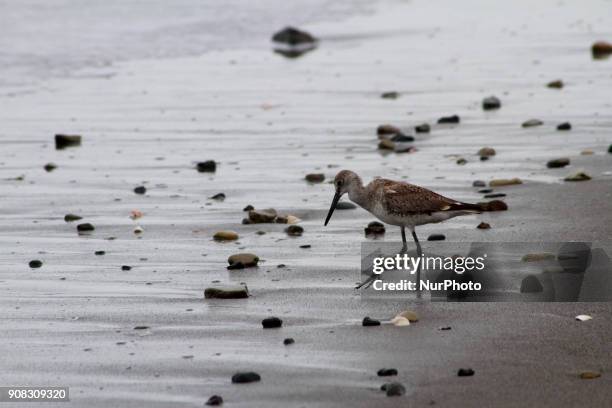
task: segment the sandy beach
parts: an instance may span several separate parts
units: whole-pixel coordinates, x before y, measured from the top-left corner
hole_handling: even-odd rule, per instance
[[[246,43],[200,51],[187,47],[178,55],[117,60],[23,83],[0,85],[0,311],[1,385],[69,386],[72,407],[201,407],[213,394],[222,395],[226,406],[259,407],[423,407],[606,407],[612,400],[612,305],[608,303],[436,303],[415,299],[395,302],[363,299],[356,290],[364,229],[375,217],[361,209],[337,211],[328,227],[322,226],[334,192],[332,177],[343,168],[355,170],[367,181],[379,176],[407,181],[467,202],[486,201],[472,181],[518,177],[523,184],[496,188],[509,211],[487,212],[418,228],[419,237],[441,232],[449,242],[609,242],[612,230],[611,73],[612,59],[594,60],[589,49],[596,40],[612,41],[610,1],[493,3],[473,0],[464,3],[386,0],[367,5],[358,1],[355,13],[333,18],[300,19],[301,27],[321,39],[316,49],[295,60],[273,53],[269,37],[284,26],[277,15],[265,35],[257,28]],[[242,224],[246,205],[299,217],[303,236],[287,237],[284,224]],[[390,123],[415,136],[415,153],[397,153],[378,150],[377,126]],[[406,308],[419,314],[419,321],[407,327],[361,327],[364,316],[387,320]],[[213,284],[247,284],[249,299],[204,299],[204,290]],[[383,367],[395,367],[407,394],[390,399],[378,388],[390,379],[375,374]],[[228,256],[247,251],[260,257],[259,267],[227,271]],[[82,146],[56,150],[53,137],[58,133],[82,135]],[[262,378],[257,384],[231,384],[231,376],[238,371],[256,371]],[[236,231],[240,238],[232,242],[215,242],[212,235],[221,230]],[[482,99],[495,94],[502,102],[500,110],[482,111]],[[261,321],[270,315],[283,319],[283,328],[263,331]],[[591,176],[590,181],[566,182],[563,178],[582,170]],[[216,172],[198,173],[197,162],[215,160]],[[400,242],[399,228],[388,226],[383,241]],[[568,167],[548,169],[547,160],[569,157]],[[483,162],[476,152],[483,147],[493,147],[497,155]],[[438,118],[457,114],[461,119],[457,125],[436,124]],[[304,175],[323,172],[325,183],[307,183]],[[79,236],[76,224],[93,223],[95,232]],[[583,380],[578,374],[586,370],[601,372],[599,379]],[[412,128],[425,122],[431,125],[430,133],[413,133]],[[543,125],[526,129],[520,124],[536,117]],[[475,376],[457,377],[458,368],[473,368]],[[546,84],[561,78],[563,89],[549,89]],[[400,93],[396,100],[379,97],[390,90]],[[65,222],[66,213],[82,216],[79,222]],[[556,130],[563,121],[572,123],[571,131]],[[578,314],[594,316],[589,322],[575,321]],[[29,268],[30,260],[42,260],[41,268]],[[490,223],[491,230],[476,229],[480,222]],[[134,209],[144,214],[137,220],[129,218]],[[146,186],[146,194],[133,193],[138,186]],[[222,201],[209,198],[218,193],[227,195]],[[291,336],[296,344],[282,345]]]

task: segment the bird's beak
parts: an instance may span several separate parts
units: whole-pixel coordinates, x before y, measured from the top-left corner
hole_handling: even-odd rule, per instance
[[[336,191],[327,216],[324,224],[326,227],[332,215],[339,200],[341,196],[341,195],[339,191]]]

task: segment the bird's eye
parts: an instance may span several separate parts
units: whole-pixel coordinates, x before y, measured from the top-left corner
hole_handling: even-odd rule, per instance
[[[341,187],[343,183],[342,180],[338,180],[340,181],[337,181],[337,186],[340,187]]]

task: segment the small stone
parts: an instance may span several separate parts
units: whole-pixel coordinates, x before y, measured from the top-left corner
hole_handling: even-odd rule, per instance
[[[222,201],[225,200],[226,196],[224,193],[218,193],[211,197],[210,198],[210,199]]]
[[[385,233],[385,228],[383,224],[377,221],[373,221],[368,224],[364,231],[366,236],[371,235],[381,235]]]
[[[479,180],[474,180],[472,184],[473,187],[485,187],[486,185],[485,181]]]
[[[280,318],[276,317],[270,317],[262,320],[262,325],[264,329],[279,328],[282,326],[282,321]]]
[[[378,320],[372,319],[369,317],[365,317],[362,322],[362,326],[366,327],[373,326],[380,326],[381,324],[382,323]]]
[[[227,259],[229,264],[228,269],[232,270],[235,269],[243,269],[246,267],[254,267],[258,265],[259,257],[254,254],[250,253],[240,253],[232,255]]]
[[[248,290],[246,285],[220,285],[206,288],[204,292],[204,297],[207,299],[240,299],[249,297]]]
[[[384,124],[377,127],[377,135],[381,136],[382,135],[390,135],[402,133],[400,129],[392,125],[388,124]]]
[[[547,86],[549,88],[560,89],[564,87],[564,85],[563,81],[559,79],[560,80],[555,80],[548,83]]]
[[[102,256],[106,254],[106,252],[102,250],[98,250],[100,251],[96,251],[93,253],[97,256]]]
[[[141,195],[146,193],[146,188],[143,186],[139,186],[135,188],[134,189],[134,193],[139,194]]]
[[[335,209],[338,210],[347,210],[356,209],[357,207],[356,205],[350,202],[346,201],[339,201],[336,206]]]
[[[482,103],[482,106],[484,110],[492,110],[499,109],[501,106],[501,102],[498,98],[494,96],[490,96],[490,97],[485,98]]]
[[[283,340],[283,344],[286,345],[290,345],[295,343],[295,340],[292,338],[286,338]]]
[[[57,150],[60,150],[69,147],[73,147],[80,146],[83,138],[79,135],[75,135],[57,134],[55,136],[55,146]]]
[[[136,326],[132,329],[137,330],[146,330],[150,329],[150,327],[145,325],[139,325],[141,326]]]
[[[197,163],[196,167],[198,172],[215,172],[216,170],[216,162],[212,160],[211,160],[206,161]]]
[[[432,234],[426,239],[429,241],[441,241],[446,239],[444,234]]]
[[[575,320],[580,321],[585,321],[592,320],[592,316],[582,314],[584,315],[579,315],[575,317]]]
[[[482,147],[478,152],[477,154],[482,157],[488,157],[495,156],[496,154],[496,152],[494,148],[488,147]]]
[[[303,244],[305,245],[300,245],[299,248],[306,249],[308,249],[312,247],[310,244]]]
[[[247,212],[255,209],[254,208],[252,205],[247,205],[247,206],[243,208],[243,211]]]
[[[592,371],[584,371],[586,372],[581,372],[579,376],[582,379],[595,379],[601,377],[601,373]]]
[[[84,223],[82,224],[78,224],[77,227],[77,231],[80,232],[87,232],[94,231],[95,229],[95,228],[92,224],[88,223]]]
[[[437,123],[440,124],[456,124],[460,123],[460,117],[457,115],[453,115],[451,116],[443,117],[439,118]]]
[[[555,255],[551,253],[530,253],[525,255],[521,258],[522,263],[523,262],[537,262],[553,260],[555,259]]]
[[[608,153],[612,153],[612,144],[611,144],[608,149]]]
[[[75,221],[83,219],[81,218],[83,217],[73,214],[66,214],[64,218],[64,221],[67,222],[71,222]]]
[[[572,127],[570,123],[569,122],[566,122],[562,123],[557,126],[557,130],[560,131],[568,131],[572,129]]]
[[[482,222],[477,225],[478,230],[479,229],[490,229],[491,227],[490,223]]]
[[[581,155],[593,155],[594,153],[594,151],[590,149],[586,149],[581,151]]]
[[[404,386],[400,383],[396,382],[391,382],[393,383],[388,383],[381,386],[381,390],[385,391],[387,397],[401,396],[405,394],[406,390]]]
[[[43,264],[42,261],[38,260],[33,260],[29,262],[29,267],[33,269],[36,269],[42,267]]]
[[[293,46],[301,44],[313,43],[317,41],[317,39],[309,33],[290,26],[289,26],[275,33],[272,37],[272,41],[274,42],[286,44]]]
[[[305,177],[306,181],[310,182],[311,183],[322,183],[325,179],[325,175],[321,173],[313,173],[311,174],[307,174]]]
[[[494,193],[490,194],[486,194],[485,193],[484,198],[499,198],[504,197],[507,195],[504,193]]]
[[[44,170],[48,172],[51,172],[57,168],[57,167],[58,166],[53,163],[48,163],[44,166]]]
[[[442,326],[444,327],[440,327],[439,330],[444,331],[452,330],[451,329],[451,327],[449,326]]]
[[[591,49],[593,57],[593,58],[598,59],[602,59],[608,57],[611,53],[612,55],[612,44],[604,41],[598,41],[592,45]]]
[[[490,181],[489,184],[490,187],[497,187],[513,185],[517,185],[522,184],[522,180],[518,178],[513,178],[511,179],[495,179]]]
[[[130,266],[126,265],[122,265],[121,268],[122,271],[129,271],[133,268]]]
[[[395,148],[395,143],[392,141],[388,139],[384,139],[380,141],[378,145],[378,149],[383,150],[394,150]]]
[[[459,165],[463,165],[467,164],[467,160],[464,158],[461,158],[457,159],[456,163]]]
[[[398,92],[394,91],[390,91],[392,92],[385,92],[381,94],[381,98],[386,99],[396,99],[400,96]]]
[[[297,225],[291,225],[285,229],[285,232],[290,236],[302,236],[304,230],[301,226]]]
[[[547,162],[547,167],[550,168],[561,168],[566,166],[570,164],[570,159],[568,158],[557,158],[559,159],[554,159]]]
[[[214,234],[213,239],[217,241],[230,241],[237,240],[239,237],[237,233],[233,231],[219,231]]]
[[[205,404],[205,405],[210,406],[218,406],[223,404],[223,399],[221,396],[217,395],[214,395],[210,397]]]
[[[249,210],[249,221],[252,223],[273,223],[277,216],[277,212],[273,209],[266,209],[262,210]]]
[[[534,275],[529,275],[522,280],[520,288],[520,293],[539,293],[544,290],[542,285],[539,279]]]
[[[254,372],[239,372],[235,374],[234,374],[231,379],[232,383],[246,383],[259,382],[261,379],[260,375]]]
[[[508,210],[508,207],[506,203],[500,200],[491,200],[493,201],[485,202],[481,202],[477,204],[481,207],[483,211],[504,211]]]
[[[398,370],[394,368],[383,368],[377,371],[377,375],[382,377],[387,376],[397,376],[398,374]]]
[[[430,131],[430,125],[427,123],[423,123],[423,124],[415,126],[415,131],[418,133],[429,133]]]
[[[487,188],[479,190],[478,189],[478,193],[484,194],[488,194],[493,192],[493,189]]]
[[[577,172],[577,173],[569,175],[564,178],[565,181],[573,182],[582,181],[586,181],[591,180],[591,176],[582,171]]]
[[[461,377],[466,376],[473,376],[475,373],[473,369],[469,368],[462,368],[458,370],[457,375]]]
[[[540,120],[538,119],[531,119],[524,122],[523,122],[522,126],[523,128],[534,127],[542,125],[544,123]]]

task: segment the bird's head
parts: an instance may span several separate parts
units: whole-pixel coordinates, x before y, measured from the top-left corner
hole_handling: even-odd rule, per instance
[[[339,200],[345,193],[349,192],[353,188],[361,184],[361,180],[357,174],[349,170],[343,170],[336,174],[334,181],[335,193],[332,203],[325,221],[325,226],[327,225]]]

